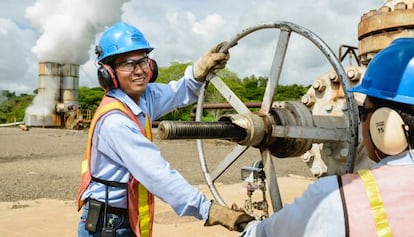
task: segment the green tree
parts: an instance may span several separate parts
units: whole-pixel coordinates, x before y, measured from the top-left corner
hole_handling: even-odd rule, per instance
[[[307,91],[309,87],[310,86],[306,87],[300,85],[294,84],[292,85],[278,85],[277,90],[277,92],[274,98],[274,100],[278,101],[282,101],[297,100],[301,98]]]
[[[262,101],[266,86],[267,79],[266,79],[262,77],[256,78],[255,76],[252,76],[245,78],[242,80],[243,84],[243,86],[245,89],[244,93],[245,101]]]
[[[6,91],[2,91],[1,95],[2,94],[4,98],[7,98],[1,102],[0,103],[0,123],[10,123],[23,121],[25,113],[26,108],[30,105],[34,97],[34,95],[22,94],[18,96],[13,92]]]
[[[163,83],[167,83],[174,80],[179,80],[184,74],[185,70],[190,63],[180,63],[174,62],[168,67],[160,67],[159,70],[158,78],[157,78],[156,82]],[[190,115],[192,108],[191,104],[190,106],[185,107],[183,108],[177,109],[161,117],[160,120],[190,120]]]
[[[182,63],[174,62],[168,67],[160,67],[158,77],[156,81],[162,83],[167,83],[170,81],[174,80],[178,80],[182,77],[187,66],[191,64],[189,63]]]
[[[90,110],[93,114],[97,108],[104,94],[105,93],[103,89],[99,87],[91,88],[85,87],[83,86],[79,88],[79,104],[82,110]]]

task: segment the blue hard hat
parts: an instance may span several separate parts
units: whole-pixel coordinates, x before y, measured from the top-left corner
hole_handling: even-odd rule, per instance
[[[96,52],[98,55],[98,61],[100,62],[107,57],[132,51],[140,50],[144,50],[148,53],[152,51],[153,49],[145,38],[141,31],[140,31],[135,27],[128,24],[124,22],[120,22],[112,26],[104,32],[100,39],[99,44],[97,47]]]
[[[399,38],[394,40],[391,44],[376,54],[369,64],[363,78],[361,84],[350,89],[349,92],[357,92],[381,99],[402,103],[414,105],[414,38]]]

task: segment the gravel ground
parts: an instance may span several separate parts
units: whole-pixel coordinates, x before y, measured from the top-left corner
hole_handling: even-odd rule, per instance
[[[85,148],[87,136],[87,130],[69,130],[50,128],[32,128],[28,131],[24,131],[16,127],[0,127],[0,202],[8,201],[29,200],[44,198],[66,200],[75,200],[80,178],[80,164]],[[204,180],[198,159],[196,144],[194,140],[159,140],[156,135],[154,142],[159,146],[166,159],[192,184],[203,184]],[[250,148],[216,181],[225,184],[240,182],[240,167],[250,165],[256,160],[260,158],[259,151],[254,148]],[[204,151],[209,167],[214,168],[213,164],[217,164],[235,147],[234,143],[216,140],[204,141]],[[300,176],[311,177],[311,174],[306,165],[298,158],[290,158],[288,159],[275,159],[276,173],[280,176],[286,176],[291,174]]]

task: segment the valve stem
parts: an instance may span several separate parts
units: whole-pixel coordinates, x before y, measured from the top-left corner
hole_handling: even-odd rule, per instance
[[[181,121],[161,121],[158,127],[158,134],[161,139],[170,139],[168,140],[177,139],[215,139],[236,140],[234,141],[242,140],[246,137],[247,133],[244,129],[234,124],[229,121],[207,122]]]

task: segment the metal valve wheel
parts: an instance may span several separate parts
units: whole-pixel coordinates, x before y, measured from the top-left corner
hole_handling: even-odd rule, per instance
[[[285,139],[296,142],[300,141],[304,150],[308,149],[308,145],[316,141],[328,142],[341,140],[349,144],[349,151],[345,169],[348,173],[353,171],[358,141],[358,123],[353,95],[346,92],[350,86],[344,69],[340,62],[330,48],[316,34],[305,28],[290,22],[273,22],[275,23],[257,25],[243,30],[230,40],[226,46],[221,49],[222,53],[228,51],[232,45],[236,45],[242,38],[256,31],[266,29],[273,29],[280,30],[275,54],[273,60],[260,111],[253,113],[247,107],[218,76],[210,74],[200,94],[196,111],[196,121],[202,121],[204,100],[207,86],[212,84],[228,102],[238,114],[224,117],[247,131],[246,138],[239,140],[231,152],[226,155],[216,167],[208,167],[204,151],[202,139],[197,139],[197,146],[199,159],[205,180],[215,200],[221,204],[226,205],[215,184],[216,180],[237,160],[241,157],[246,150],[252,147],[258,149],[265,169],[267,184],[273,210],[276,211],[282,208],[282,202],[272,157],[276,152],[272,151],[273,147]],[[313,43],[324,55],[338,75],[344,94],[347,108],[346,117],[347,128],[343,131],[315,127],[312,122],[312,115],[304,110],[297,104],[288,104],[288,109],[295,112],[300,121],[289,124],[280,124],[283,119],[282,113],[276,114],[273,100],[281,73],[290,38],[292,32],[302,36]],[[289,154],[296,153],[292,150]],[[301,153],[305,152],[299,149]]]

